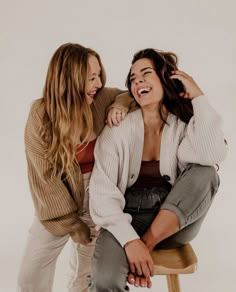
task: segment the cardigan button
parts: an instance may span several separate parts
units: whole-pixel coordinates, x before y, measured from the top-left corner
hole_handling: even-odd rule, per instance
[[[171,180],[170,179],[170,176],[166,175],[163,175],[163,178],[167,181]]]

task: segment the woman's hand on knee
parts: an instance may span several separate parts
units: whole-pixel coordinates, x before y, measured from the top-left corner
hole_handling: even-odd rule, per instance
[[[150,253],[146,245],[139,239],[135,239],[135,240],[129,242],[125,244],[125,250],[128,260],[130,268],[130,271],[134,274],[141,276],[143,276],[147,278],[154,275],[154,268],[153,261],[151,257]]]
[[[150,288],[152,287],[152,283],[150,277],[145,277],[134,275],[133,273],[129,273],[128,276],[128,280],[127,280],[129,284],[136,286],[134,287]]]

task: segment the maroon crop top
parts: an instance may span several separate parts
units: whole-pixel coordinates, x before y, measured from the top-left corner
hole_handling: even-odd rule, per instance
[[[137,179],[133,186],[138,187],[155,187],[167,186],[169,187],[170,185],[162,176],[160,172],[160,162],[158,161],[153,160],[151,161],[143,161],[141,162],[141,166],[138,178]]]
[[[97,139],[95,139],[91,141],[85,146],[87,144],[82,144],[78,146],[76,154],[76,160],[79,164],[81,169],[82,174],[86,173],[91,172],[93,168],[95,159],[94,158],[94,151],[96,140]]]

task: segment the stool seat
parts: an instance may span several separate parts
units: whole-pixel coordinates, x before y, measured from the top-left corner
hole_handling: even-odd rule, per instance
[[[197,268],[197,258],[195,254],[193,249],[190,244],[187,244],[178,248],[162,250],[154,250],[151,254],[154,264],[154,271],[155,275],[167,275],[167,280],[169,292],[179,292],[180,290],[178,275],[181,274],[190,274],[195,272]]]

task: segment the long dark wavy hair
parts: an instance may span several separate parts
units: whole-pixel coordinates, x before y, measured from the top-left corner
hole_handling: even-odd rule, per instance
[[[146,58],[151,60],[153,64],[154,69],[160,80],[163,88],[164,94],[162,99],[159,105],[159,111],[161,119],[166,123],[166,122],[163,116],[163,106],[171,113],[175,115],[184,122],[187,124],[193,115],[193,109],[192,104],[190,99],[186,99],[178,95],[182,92],[186,92],[182,82],[176,79],[171,79],[170,76],[173,75],[173,71],[178,70],[177,65],[178,59],[175,53],[169,52],[165,52],[157,50],[150,48],[148,48],[137,52],[134,56],[132,61],[132,65],[140,59]],[[131,96],[133,96],[131,90],[131,80],[130,82],[131,68],[126,79],[126,85],[128,89]]]

